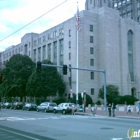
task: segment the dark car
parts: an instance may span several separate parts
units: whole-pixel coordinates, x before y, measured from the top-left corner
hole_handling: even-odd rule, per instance
[[[11,109],[16,109],[14,110],[18,109],[22,109],[23,107],[23,103],[21,102],[14,102],[11,107]]]
[[[26,110],[31,111],[32,110],[36,111],[37,105],[34,103],[27,103],[23,106],[22,110]]]
[[[12,104],[13,103],[7,102],[3,104],[2,107],[2,108],[6,108],[7,109],[11,108]]]

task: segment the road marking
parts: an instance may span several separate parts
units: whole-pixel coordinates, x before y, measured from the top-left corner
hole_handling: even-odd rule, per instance
[[[52,116],[37,118],[23,117],[2,117],[1,116],[0,121],[2,120],[9,121],[17,121],[32,120],[41,120],[54,119],[52,120],[65,119],[69,118],[78,119],[89,119],[90,117],[90,119],[94,118],[92,119],[97,118],[108,118],[105,116],[87,116],[73,115],[61,115],[59,116]]]

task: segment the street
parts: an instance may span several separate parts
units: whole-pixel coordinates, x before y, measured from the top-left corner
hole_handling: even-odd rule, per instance
[[[139,122],[140,124],[140,119],[134,119],[116,118],[104,116],[89,116],[75,115],[65,114],[67,115],[48,113],[32,111],[13,110],[7,109],[2,109],[0,112],[0,136],[1,140],[8,140],[8,139],[12,140],[12,138],[18,140],[26,139],[27,140],[80,140],[128,140],[127,135],[127,133],[130,128],[134,128],[135,131],[138,131],[140,129]],[[132,138],[135,140],[139,139],[138,137],[136,138]]]

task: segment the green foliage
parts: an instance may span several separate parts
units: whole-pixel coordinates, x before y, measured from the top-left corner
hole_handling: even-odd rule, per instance
[[[101,101],[99,99],[96,103],[97,105],[101,105]]]
[[[28,77],[31,75],[32,71],[35,67],[35,63],[26,55],[16,54],[15,56],[14,54],[6,64],[4,69],[2,70],[3,76],[3,84],[1,86],[3,93],[0,94],[5,94],[4,96],[8,95],[9,96],[20,96],[22,101],[22,97],[26,95],[25,91],[26,87],[26,84],[28,80]]]
[[[44,97],[57,95],[56,94],[58,91],[58,94],[62,95],[64,93],[65,89],[65,84],[62,79],[60,74],[57,72],[57,68],[53,67],[44,67],[44,65],[41,69],[41,72],[36,72],[36,70],[34,70],[28,81],[27,85],[26,90],[29,96],[34,96],[39,97],[43,96]],[[45,64],[53,64],[50,61],[46,60],[41,63]]]
[[[59,99],[52,101],[54,102],[58,105],[61,103],[65,103],[66,101],[66,99],[64,98],[60,99]]]
[[[123,104],[127,104],[128,106],[128,104],[132,105],[137,101],[139,100],[135,97],[131,95],[123,95],[125,96],[120,96],[120,103]]]
[[[114,102],[115,103],[119,102],[119,97],[118,99],[119,93],[119,91],[117,86],[113,85],[107,85],[106,90],[106,94],[107,102],[109,103],[110,101],[110,103]],[[99,89],[99,92],[98,97],[104,99],[104,86],[101,86],[103,87]]]
[[[91,97],[87,94],[86,95],[86,106],[88,106],[88,104],[92,104],[93,102]],[[78,93],[78,104],[81,105],[83,104],[83,98],[81,97],[81,93]],[[72,100],[73,103],[76,103],[76,95],[75,95]]]

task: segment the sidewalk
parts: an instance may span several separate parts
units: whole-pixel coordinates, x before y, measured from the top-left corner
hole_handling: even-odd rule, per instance
[[[137,114],[137,112],[132,112],[131,114],[127,114],[127,112],[125,111],[115,111],[115,117],[126,118],[131,118],[140,119],[140,114]],[[104,116],[108,117],[109,115],[108,111],[100,110],[96,110],[96,115],[99,116]],[[90,111],[87,107],[86,112],[78,112],[78,111],[74,114],[77,115],[92,115],[91,111]]]

